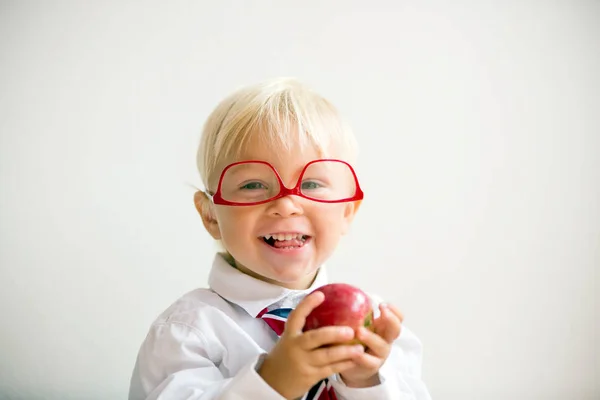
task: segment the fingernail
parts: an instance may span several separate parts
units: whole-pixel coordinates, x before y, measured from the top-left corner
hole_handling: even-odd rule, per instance
[[[350,335],[354,333],[353,329],[349,327],[344,327],[340,328],[340,333],[344,335]]]

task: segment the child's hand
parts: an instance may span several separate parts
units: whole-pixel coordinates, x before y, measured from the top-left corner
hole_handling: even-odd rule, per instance
[[[257,373],[275,390],[288,400],[300,397],[319,381],[333,374],[342,372],[356,365],[354,360],[364,352],[362,345],[339,345],[352,339],[355,333],[348,327],[324,327],[303,333],[302,330],[307,317],[313,309],[319,305],[324,299],[323,293],[317,291],[304,299],[289,315],[284,332],[275,346],[265,358]],[[337,345],[323,348],[320,346]]]
[[[342,379],[347,386],[352,387],[367,387],[376,385],[380,383],[378,375],[378,371],[389,355],[394,340],[400,335],[403,316],[394,305],[379,305],[381,315],[374,322],[374,333],[362,327],[357,333],[357,338],[361,340],[367,347],[367,351],[355,359],[355,367],[344,371],[340,373]]]

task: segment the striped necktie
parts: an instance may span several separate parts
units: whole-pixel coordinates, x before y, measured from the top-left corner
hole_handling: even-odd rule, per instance
[[[293,310],[290,308],[277,308],[269,311],[266,307],[257,316],[257,318],[262,318],[271,328],[277,335],[279,337],[283,332],[285,327],[285,323],[289,314]],[[300,400],[338,400],[334,390],[331,385],[328,378],[325,378],[314,385]]]

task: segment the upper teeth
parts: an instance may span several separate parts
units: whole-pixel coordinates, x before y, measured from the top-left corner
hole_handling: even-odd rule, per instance
[[[294,239],[303,240],[305,239],[305,235],[299,233],[297,234],[292,234],[288,233],[286,234],[273,234],[265,235],[265,239],[269,239],[272,238],[279,241],[290,240]]]

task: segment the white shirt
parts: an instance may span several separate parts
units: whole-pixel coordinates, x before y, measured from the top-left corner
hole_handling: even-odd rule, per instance
[[[259,280],[243,273],[231,266],[222,255],[216,254],[209,277],[209,289],[196,289],[186,294],[163,312],[151,326],[148,334],[141,346],[131,379],[129,400],[169,400],[174,399],[217,400],[286,400],[262,379],[256,370],[264,358],[279,338],[264,321],[256,317],[264,308],[275,303],[297,303],[303,297],[315,289],[327,283],[325,268],[320,269],[311,287],[306,290],[291,290]],[[404,326],[399,338],[395,341],[390,355],[380,370],[381,384],[367,388],[350,388],[336,375],[329,377],[339,400],[431,400],[428,390],[421,379],[421,342]],[[373,298],[376,314],[378,309],[378,300]]]

